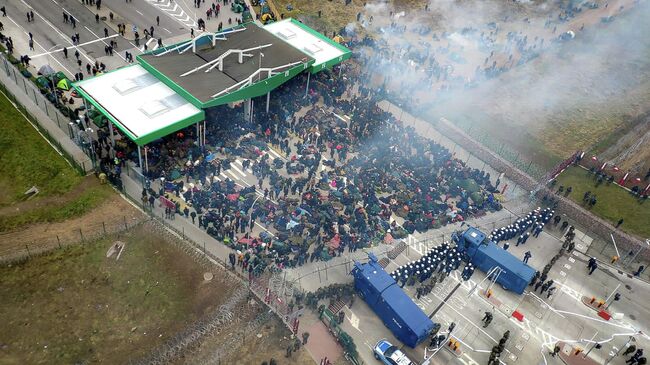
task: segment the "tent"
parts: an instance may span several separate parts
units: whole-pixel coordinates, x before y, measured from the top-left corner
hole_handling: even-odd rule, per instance
[[[47,76],[53,74],[57,73],[56,72],[49,64],[44,64],[46,65],[41,66],[38,71],[39,74]]]
[[[57,88],[64,90],[66,90],[66,91],[70,89],[70,84],[68,80],[64,78],[57,83]]]

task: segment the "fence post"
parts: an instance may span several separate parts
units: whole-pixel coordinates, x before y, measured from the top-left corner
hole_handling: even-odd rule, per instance
[[[206,250],[206,244],[204,240],[203,245],[204,256],[205,255],[207,255]]]
[[[103,232],[104,230],[104,235],[106,235],[105,221],[104,223],[102,220]]]
[[[128,229],[127,222],[126,223],[126,218],[127,217],[123,216],[124,226],[125,226],[125,230]]]
[[[84,242],[84,237],[82,233],[82,229],[80,227],[79,230],[80,235],[81,239],[81,242]]]
[[[29,257],[31,257],[31,254],[27,244],[25,244],[26,249]]]
[[[60,240],[58,235],[56,235],[57,240],[59,248],[61,248],[61,245]]]
[[[184,225],[182,228],[182,238],[185,239],[184,230]]]

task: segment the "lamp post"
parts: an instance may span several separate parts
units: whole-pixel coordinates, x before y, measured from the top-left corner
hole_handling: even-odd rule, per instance
[[[259,194],[253,202],[250,209],[251,209],[250,213],[249,214],[249,225],[252,220],[252,216],[253,210],[255,204],[261,196]]]

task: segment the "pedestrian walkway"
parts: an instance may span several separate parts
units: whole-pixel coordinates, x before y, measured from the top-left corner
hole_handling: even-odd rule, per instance
[[[308,342],[305,346],[314,360],[318,361],[326,357],[334,364],[343,354],[343,349],[330,334],[328,329],[322,321],[317,321],[310,327],[306,331],[310,334]]]

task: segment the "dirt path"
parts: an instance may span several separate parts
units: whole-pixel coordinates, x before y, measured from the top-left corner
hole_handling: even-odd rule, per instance
[[[17,230],[0,233],[0,257],[7,257],[24,254],[27,250],[25,246],[29,247],[30,252],[46,249],[58,246],[60,241],[62,245],[82,241],[97,237],[107,233],[121,231],[127,226],[131,226],[145,219],[147,217],[117,194],[112,194],[104,203],[82,216],[61,222],[35,224],[22,227]],[[28,202],[20,204],[21,209],[33,208],[47,204],[60,204],[71,199],[81,192],[77,192],[63,197],[49,198],[33,203]],[[8,208],[3,208],[0,212],[1,218],[3,210]],[[92,176],[93,181],[97,180]]]

